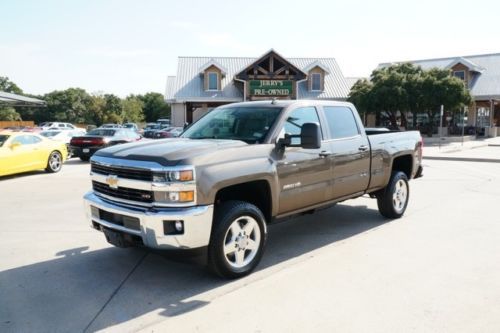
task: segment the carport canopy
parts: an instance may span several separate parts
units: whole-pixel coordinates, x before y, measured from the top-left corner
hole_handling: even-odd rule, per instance
[[[42,100],[34,98],[24,96],[6,92],[0,91],[0,106],[46,106],[46,102]]]

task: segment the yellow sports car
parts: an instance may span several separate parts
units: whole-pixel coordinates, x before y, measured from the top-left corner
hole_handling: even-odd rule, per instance
[[[66,146],[63,142],[51,140],[33,133],[23,132],[12,132],[0,131],[0,176],[42,169],[44,169],[48,172],[52,173],[60,171],[63,163],[66,159],[68,154]]]

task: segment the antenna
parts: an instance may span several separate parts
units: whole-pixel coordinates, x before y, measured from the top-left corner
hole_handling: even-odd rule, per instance
[[[277,100],[276,96],[275,98],[274,96],[271,100],[271,104],[275,105]]]

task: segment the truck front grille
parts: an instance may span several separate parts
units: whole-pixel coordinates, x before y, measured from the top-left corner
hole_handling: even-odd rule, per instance
[[[100,193],[108,196],[126,200],[142,202],[147,203],[152,203],[154,200],[154,195],[152,191],[148,191],[129,188],[123,187],[119,187],[116,189],[110,187],[106,184],[95,181],[92,181],[93,190],[98,193]]]
[[[135,169],[129,168],[116,167],[101,165],[102,164],[91,163],[91,172],[106,175],[115,175],[121,178],[132,179],[136,180],[153,181],[153,175],[152,171],[148,170]]]

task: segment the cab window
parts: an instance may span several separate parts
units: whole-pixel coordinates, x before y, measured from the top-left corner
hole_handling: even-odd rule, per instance
[[[283,128],[280,134],[280,137],[284,137],[284,134],[296,135],[300,135],[301,131],[302,125],[306,123],[316,123],[320,124],[319,118],[315,107],[302,107],[294,110],[290,112],[287,118]],[[292,138],[292,144],[300,144],[300,138]]]
[[[350,108],[343,106],[325,106],[324,111],[328,126],[329,126],[331,139],[338,139],[351,137],[356,136],[360,134],[357,124],[352,111]]]

